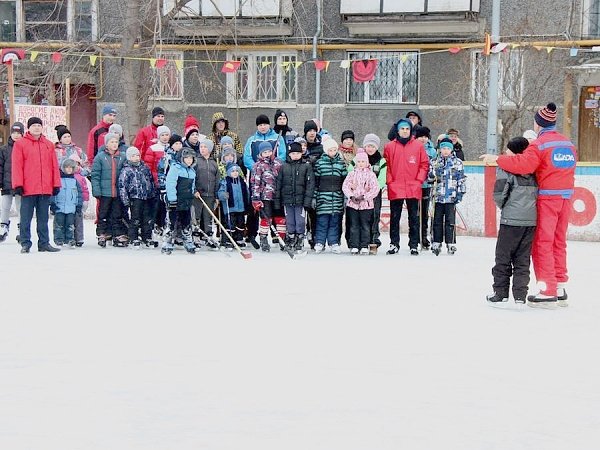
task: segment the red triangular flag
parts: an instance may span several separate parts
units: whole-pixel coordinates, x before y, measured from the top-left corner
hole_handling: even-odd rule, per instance
[[[238,70],[242,62],[238,61],[225,61],[221,69],[222,74],[223,73],[232,73]]]
[[[23,60],[25,57],[25,49],[5,48],[1,52],[1,59],[2,63],[9,64],[14,60]]]
[[[452,54],[456,54],[461,51],[461,48],[459,47],[452,47],[447,50]]]
[[[160,69],[165,67],[167,63],[167,60],[165,59],[157,59],[156,62],[156,68]]]
[[[377,69],[378,63],[377,59],[368,59],[370,60],[353,61],[352,66],[353,80],[358,83],[363,82],[368,82],[373,80]]]
[[[329,66],[329,61],[319,60],[317,60],[314,62],[316,70],[320,71],[325,70],[327,70],[328,64]]]
[[[62,60],[62,54],[59,52],[54,52],[53,54],[52,52],[51,58],[52,62],[56,63],[60,63]]]

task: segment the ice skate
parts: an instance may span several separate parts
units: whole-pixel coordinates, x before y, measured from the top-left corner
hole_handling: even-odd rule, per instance
[[[350,250],[350,254],[353,255],[358,255],[359,253],[359,249],[357,248],[351,248]]]
[[[332,245],[331,246],[331,252],[335,254],[341,254],[342,250],[341,251],[341,246],[338,244],[334,244]]]
[[[171,254],[174,248],[173,242],[172,233],[171,231],[168,231],[163,234],[163,242],[161,250],[161,253],[169,255]]]
[[[448,244],[447,247],[447,251],[449,255],[454,255],[457,249],[456,245],[452,244]]]
[[[125,235],[120,235],[113,238],[113,246],[116,247],[127,247],[128,243],[128,237]]]
[[[196,250],[196,246],[194,243],[192,235],[191,229],[187,229],[183,231],[184,244],[183,245],[185,250],[189,253],[194,254]]]
[[[324,245],[320,243],[316,243],[314,246],[314,249],[315,253],[320,253],[324,252]]]
[[[140,250],[142,247],[142,243],[141,241],[136,239],[131,243],[131,247],[135,250]]]
[[[565,288],[565,284],[563,283],[558,283],[557,292],[557,305],[561,307],[567,307],[568,305],[568,296]]]
[[[260,247],[263,252],[270,252],[270,245],[268,241],[268,237],[265,235],[260,237]]]
[[[8,223],[1,223],[0,226],[0,242],[4,242],[6,239],[8,235],[9,230],[9,226],[10,222]]]
[[[500,293],[494,292],[493,293],[486,296],[486,300],[491,303],[498,303],[507,302],[508,300],[508,295],[498,294]]]
[[[389,255],[397,254],[399,250],[399,246],[394,244],[390,244],[390,246],[386,254]]]
[[[98,236],[98,245],[103,248],[105,248],[107,244],[107,240],[106,235],[102,235],[104,234]]]
[[[368,251],[370,255],[377,255],[379,245],[376,244],[378,243],[371,243],[373,244],[369,244]]]
[[[417,256],[419,255],[419,251],[418,248],[414,247],[416,248],[411,248],[410,250],[410,254],[413,256]]]
[[[362,248],[359,253],[361,254],[359,255],[368,255],[370,254],[370,250],[367,248]]]
[[[441,251],[441,243],[434,242],[431,248],[432,253],[438,257]]]

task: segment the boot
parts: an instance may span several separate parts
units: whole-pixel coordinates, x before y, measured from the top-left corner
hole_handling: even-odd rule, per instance
[[[193,240],[192,232],[190,228],[186,228],[182,233],[184,242],[183,246],[187,252],[192,254],[195,253],[196,247]]]
[[[260,238],[260,246],[262,251],[265,252],[270,252],[270,245],[268,241],[268,236],[264,235],[261,235]]]
[[[302,234],[297,234],[294,243],[294,250],[299,251],[303,251],[304,241],[305,236]]]
[[[434,242],[431,248],[432,253],[438,257],[441,251],[441,243],[437,242]]]
[[[9,230],[10,221],[7,222],[9,223],[0,223],[0,242],[2,242],[7,238]]]
[[[297,238],[295,234],[287,234],[285,238],[285,248],[284,246],[285,251],[292,251],[294,248],[295,243]]]
[[[493,292],[493,293],[486,296],[486,300],[489,302],[493,303],[506,302],[508,301],[508,294],[504,294],[496,292]]]
[[[20,224],[21,223],[17,224],[18,232],[17,230],[16,240],[19,244],[20,242]]]
[[[169,255],[172,253],[174,247],[173,242],[173,235],[171,230],[167,228],[163,234],[163,242],[161,250],[161,253]]]

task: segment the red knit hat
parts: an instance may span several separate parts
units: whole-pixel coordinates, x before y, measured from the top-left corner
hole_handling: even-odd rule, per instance
[[[535,121],[540,127],[545,128],[556,124],[557,112],[556,113],[557,108],[554,103],[550,103],[536,112],[534,119]]]
[[[194,131],[199,132],[200,130],[200,124],[198,120],[194,116],[190,114],[185,118],[184,125],[184,134],[186,139],[188,139],[190,134]]]

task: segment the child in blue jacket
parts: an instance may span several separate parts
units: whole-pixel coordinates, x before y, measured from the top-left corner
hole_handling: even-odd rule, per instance
[[[73,160],[68,158],[63,160],[60,168],[61,186],[59,193],[51,198],[50,205],[50,210],[54,214],[53,229],[53,233],[54,241],[57,246],[61,246],[67,242],[71,248],[76,248],[76,242],[74,237],[75,223],[75,216],[77,212],[81,212],[83,201],[83,193],[81,187],[73,175],[78,164]]]

